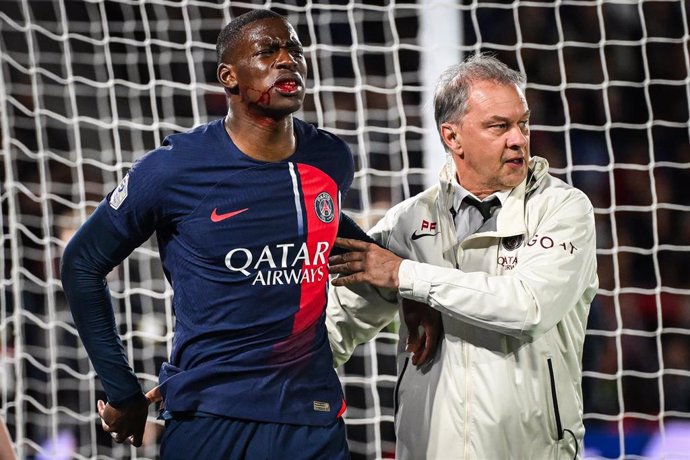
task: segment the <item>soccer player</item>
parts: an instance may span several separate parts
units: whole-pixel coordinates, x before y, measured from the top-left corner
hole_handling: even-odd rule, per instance
[[[441,172],[439,184],[392,208],[369,233],[381,244],[400,256],[373,244],[349,240],[335,241],[352,252],[330,257],[330,270],[343,275],[335,279],[328,306],[328,325],[336,363],[346,360],[357,343],[370,339],[396,312],[379,297],[364,297],[359,282],[393,290],[404,299],[421,303],[419,315],[441,314],[444,334],[433,360],[425,366],[411,366],[400,342],[398,360],[399,377],[396,392],[397,459],[572,459],[581,455],[584,432],[581,384],[583,343],[590,304],[597,290],[595,230],[593,208],[585,194],[549,174],[546,160],[529,154],[529,110],[523,91],[524,77],[490,55],[478,54],[444,72],[437,87],[434,102],[436,124],[450,160]],[[388,319],[381,314],[388,307]],[[401,338],[406,333],[402,323]]]
[[[353,179],[353,159],[344,141],[291,116],[301,108],[305,92],[306,64],[301,43],[292,27],[280,14],[258,9],[235,18],[221,32],[217,41],[218,79],[224,88],[229,108],[227,116],[184,133],[167,136],[162,146],[142,157],[69,242],[62,261],[62,279],[78,331],[107,395],[108,403],[99,408],[104,426],[119,442],[128,439],[136,446],[141,445],[148,402],[126,358],[116,328],[105,275],[155,232],[165,273],[174,290],[175,330],[170,360],[161,367],[159,383],[164,402],[166,425],[160,452],[163,459],[285,458],[288,453],[299,458],[349,458],[342,414],[345,408],[341,386],[334,369],[324,320],[328,278],[327,261],[341,221],[340,204]]]

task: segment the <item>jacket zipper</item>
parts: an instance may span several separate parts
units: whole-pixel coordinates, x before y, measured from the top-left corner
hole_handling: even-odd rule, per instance
[[[552,400],[556,425],[557,433],[557,437],[559,441],[563,439],[564,435],[557,398],[555,378],[553,368],[552,359],[549,357],[547,361],[549,373],[551,390]]]

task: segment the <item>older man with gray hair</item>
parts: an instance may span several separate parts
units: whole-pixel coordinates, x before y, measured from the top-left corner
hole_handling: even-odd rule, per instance
[[[330,272],[341,275],[333,281],[328,308],[329,335],[336,365],[346,361],[357,344],[369,340],[394,317],[400,300],[417,303],[403,312],[426,324],[440,314],[444,332],[432,360],[419,366],[411,365],[402,340],[399,346],[396,422],[397,459],[553,459],[581,457],[584,432],[581,381],[581,360],[588,312],[597,288],[595,230],[593,207],[585,194],[549,174],[546,159],[530,155],[529,109],[524,94],[524,77],[490,55],[478,54],[444,72],[437,87],[434,104],[437,127],[449,159],[438,184],[392,208],[369,234],[383,246],[351,240],[335,240],[351,252],[330,258]],[[399,337],[407,337],[408,331],[403,321]]]

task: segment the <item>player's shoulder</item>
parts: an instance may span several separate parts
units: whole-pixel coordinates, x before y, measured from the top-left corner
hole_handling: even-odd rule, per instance
[[[187,172],[196,168],[203,159],[209,152],[218,151],[217,141],[218,121],[198,126],[186,132],[170,134],[164,140],[160,146],[144,154],[134,162],[128,173],[129,178],[133,181],[145,181],[163,190],[167,184],[176,182],[179,177]]]
[[[294,117],[294,127],[298,141],[298,153],[295,157],[299,161],[314,165],[328,174],[338,183],[343,191],[349,190],[354,175],[354,159],[349,147],[344,140],[334,134],[316,127]]]
[[[301,143],[302,142],[310,148],[326,149],[350,153],[350,149],[344,140],[335,134],[315,126],[298,118],[293,118],[294,126]]]
[[[222,118],[193,128],[188,131],[170,134],[166,136],[159,147],[147,153],[137,160],[134,167],[144,168],[159,171],[161,174],[187,168],[192,164],[196,164],[210,153],[222,150],[222,136],[224,132]]]
[[[166,136],[161,146],[158,150],[162,156],[166,153],[179,155],[192,154],[197,155],[201,152],[208,151],[212,151],[221,146],[226,139],[223,137],[226,135],[222,118],[210,122],[199,125],[185,132],[174,133]]]

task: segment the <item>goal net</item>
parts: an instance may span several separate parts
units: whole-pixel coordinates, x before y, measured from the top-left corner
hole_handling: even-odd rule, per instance
[[[690,423],[690,287],[686,270],[690,248],[689,36],[687,3],[682,0],[582,0],[490,2],[473,0],[271,1],[4,0],[0,4],[0,156],[2,160],[0,283],[0,414],[7,423],[20,458],[156,458],[161,427],[152,410],[144,448],[115,444],[100,428],[95,402],[105,396],[78,338],[59,281],[59,261],[66,242],[106,193],[115,188],[135,159],[160,144],[165,136],[223,116],[227,108],[215,75],[215,40],[220,29],[235,16],[254,8],[270,8],[286,16],[304,43],[309,67],[308,94],[300,117],[345,138],[355,155],[356,176],[344,210],[368,228],[391,206],[432,184],[445,156],[432,123],[430,94],[441,69],[474,51],[490,51],[528,76],[527,97],[531,109],[532,153],[547,158],[555,175],[584,190],[595,204],[601,289],[592,306],[583,362],[587,456],[606,458],[654,455]],[[170,286],[166,285],[155,245],[149,241],[109,275],[116,316],[129,358],[146,390],[155,385],[159,366],[168,356],[173,329]],[[345,416],[353,459],[393,458],[395,446],[393,419],[396,329],[395,324],[364,346],[339,371],[349,407]]]

